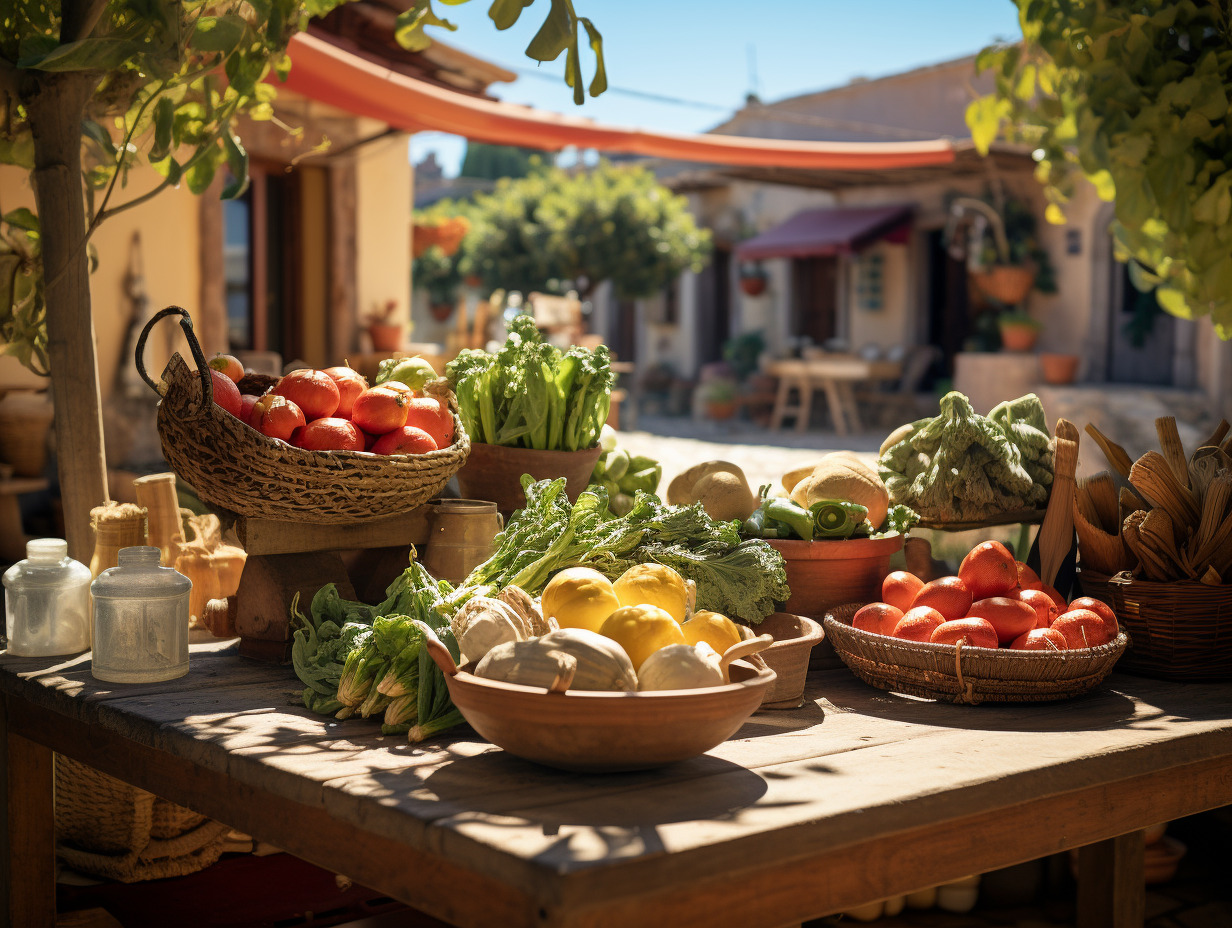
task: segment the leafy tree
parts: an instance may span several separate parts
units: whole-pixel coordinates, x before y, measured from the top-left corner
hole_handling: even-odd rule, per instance
[[[526,178],[500,181],[492,193],[476,195],[469,217],[473,225],[460,252],[459,265],[462,275],[477,275],[489,289],[563,291],[571,286],[585,297],[601,282],[611,279],[619,298],[638,298],[655,294],[686,269],[700,270],[709,254],[709,231],[697,227],[684,199],[661,186],[650,171],[641,166],[619,166],[603,161],[595,169],[573,172],[560,168],[541,168]]]
[[[469,141],[458,176],[494,180],[506,177],[525,177],[531,172],[536,163],[543,158],[543,153],[518,147],[494,145]]]
[[[237,196],[247,183],[247,156],[232,127],[237,114],[270,119],[276,89],[264,80],[272,72],[284,76],[291,63],[284,50],[293,34],[343,0],[6,0],[0,7],[0,163],[17,164],[30,172],[37,208],[0,213],[0,334],[5,351],[39,372],[51,371],[58,456],[70,552],[81,559],[89,547],[88,510],[106,499],[100,400],[88,282],[89,238],[104,219],[180,182],[196,194],[206,189],[224,164],[233,176],[222,195]],[[588,20],[575,16],[571,0],[552,0],[548,16],[525,52],[535,60],[552,60],[566,52],[566,78],[579,104],[583,95],[579,50],[582,29],[598,61],[589,89],[593,96],[606,89],[601,36]],[[430,0],[419,0],[397,20],[397,39],[409,49],[428,45],[424,26],[455,27],[436,16]],[[112,196],[142,161],[165,177],[154,190],[116,205]],[[488,13],[499,30],[510,27],[533,0],[492,0]]]
[[[1060,223],[1078,178],[1085,176],[1104,200],[1115,200],[1115,253],[1129,264],[1131,277],[1140,290],[1155,287],[1160,306],[1183,319],[1211,314],[1220,338],[1232,340],[1232,124],[1228,121],[1232,92],[1232,38],[1229,5],[1211,0],[1142,0],[1132,4],[1110,0],[1052,3],[1041,0],[1016,0],[1024,42],[985,49],[976,60],[977,71],[992,70],[996,93],[972,102],[966,115],[976,145],[984,153],[999,133],[1033,146],[1039,159],[1037,175],[1046,185],[1048,221]]]

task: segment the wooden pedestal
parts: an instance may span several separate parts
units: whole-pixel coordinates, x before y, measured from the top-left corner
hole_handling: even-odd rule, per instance
[[[429,539],[425,507],[421,507],[403,516],[343,525],[317,525],[239,518],[234,528],[248,555],[235,601],[235,631],[241,638],[241,653],[257,659],[284,662],[289,660],[292,634],[289,609],[298,593],[300,613],[306,614],[313,596],[324,584],[335,583],[342,598],[376,603],[383,599],[385,587],[408,565],[411,545],[422,545]]]

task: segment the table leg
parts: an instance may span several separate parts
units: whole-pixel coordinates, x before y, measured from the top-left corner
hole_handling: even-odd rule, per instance
[[[802,433],[807,431],[810,424],[813,393],[814,386],[807,377],[800,377],[797,382],[797,388],[800,398],[796,413],[796,431]]]
[[[1079,848],[1078,873],[1077,928],[1142,928],[1145,917],[1144,832],[1140,830]]]
[[[0,779],[5,798],[0,803],[0,914],[0,925],[4,928],[54,928],[56,922],[53,782],[52,751],[8,731],[4,704],[0,701]]]
[[[792,383],[787,376],[780,376],[778,382],[775,400],[771,417],[770,430],[781,430],[783,419],[786,414],[787,405]]]
[[[839,385],[836,381],[827,378],[824,382],[824,389],[836,433],[841,436],[848,435],[848,426]]]
[[[853,385],[848,381],[839,381],[837,386],[848,414],[848,424],[852,432],[859,433],[863,431],[863,425],[859,413],[859,408]]]

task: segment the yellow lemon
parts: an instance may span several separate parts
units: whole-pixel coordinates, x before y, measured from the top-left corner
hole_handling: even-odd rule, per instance
[[[687,644],[692,645],[704,641],[721,655],[726,649],[742,640],[740,628],[728,618],[720,614],[708,611],[698,611],[681,626]]]
[[[600,634],[617,642],[626,651],[636,671],[652,653],[668,645],[686,643],[679,623],[663,609],[652,605],[624,606],[611,614],[600,628]]]
[[[657,563],[645,563],[630,567],[613,584],[614,591],[622,606],[632,606],[645,604],[657,606],[665,611],[679,623],[684,623],[686,616],[687,591],[684,579],[674,569]]]
[[[570,567],[556,574],[547,585],[541,596],[541,609],[545,618],[554,617],[561,628],[581,628],[597,632],[609,615],[621,607],[621,603],[613,591],[613,585],[604,575],[593,569],[584,567]]]

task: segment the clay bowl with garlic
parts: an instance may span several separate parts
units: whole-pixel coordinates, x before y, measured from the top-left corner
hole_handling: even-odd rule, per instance
[[[761,704],[766,691],[777,680],[774,670],[742,660],[770,644],[759,637],[735,644],[722,655],[729,683],[720,686],[644,692],[592,691],[568,690],[568,679],[551,688],[533,687],[482,678],[471,673],[466,663],[460,668],[435,636],[426,639],[430,655],[444,673],[452,702],[480,736],[511,754],[550,767],[575,772],[613,772],[651,769],[704,754],[732,736]]]

